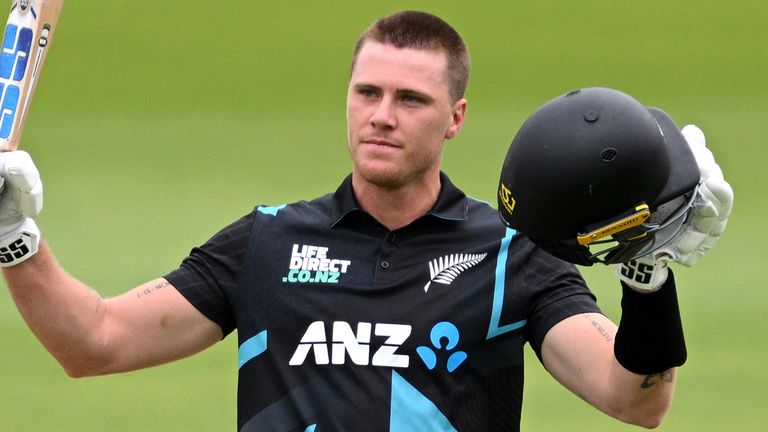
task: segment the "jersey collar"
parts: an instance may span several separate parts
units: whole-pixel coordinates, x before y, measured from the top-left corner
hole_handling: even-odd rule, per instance
[[[452,183],[449,178],[444,172],[440,172],[441,189],[436,202],[434,206],[427,215],[447,220],[466,220],[468,217],[468,200],[465,194]],[[354,195],[352,184],[352,175],[350,174],[344,180],[333,195],[332,200],[332,210],[330,223],[332,227],[336,225],[351,214],[359,212],[364,212],[360,207]]]

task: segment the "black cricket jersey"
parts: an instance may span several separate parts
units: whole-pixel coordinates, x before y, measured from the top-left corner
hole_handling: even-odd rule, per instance
[[[503,225],[494,207],[466,196],[441,172],[442,189],[433,210],[409,225],[391,232],[357,206],[349,176],[335,192],[313,200],[278,206],[260,206],[191,252],[178,269],[165,276],[200,312],[221,326],[225,335],[236,329],[239,342],[238,427],[239,431],[317,432],[364,431],[426,432],[447,431],[518,431],[523,391],[523,347],[528,341],[539,356],[541,343],[548,330],[564,318],[582,312],[599,312],[595,299],[574,266],[559,260],[536,247],[528,239]]]

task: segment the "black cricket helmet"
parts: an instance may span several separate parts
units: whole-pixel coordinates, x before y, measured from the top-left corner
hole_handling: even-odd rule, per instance
[[[544,250],[566,261],[582,265],[622,263],[658,250],[680,231],[692,207],[700,176],[696,161],[684,137],[672,119],[660,109],[646,107],[629,95],[610,88],[584,88],[553,99],[541,107],[526,120],[510,145],[501,172],[498,193],[499,214],[506,225],[526,235]]]

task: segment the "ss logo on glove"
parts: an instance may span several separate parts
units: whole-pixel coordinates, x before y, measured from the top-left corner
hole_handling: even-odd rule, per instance
[[[28,244],[31,242],[32,236],[27,233],[21,233],[21,237],[4,246],[0,246],[0,264],[7,264],[15,262],[25,257],[31,253],[31,250]]]
[[[645,284],[649,283],[653,274],[654,266],[646,263],[640,263],[635,260],[631,260],[620,268],[621,275],[628,279],[632,280],[638,283]]]

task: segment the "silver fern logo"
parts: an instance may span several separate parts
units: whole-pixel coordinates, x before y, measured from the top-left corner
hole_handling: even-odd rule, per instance
[[[487,253],[481,254],[453,254],[434,259],[429,262],[430,276],[430,280],[423,288],[426,293],[433,282],[442,284],[449,285],[464,271],[474,266],[479,263],[486,257]]]

